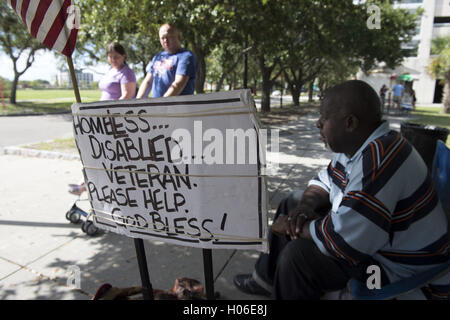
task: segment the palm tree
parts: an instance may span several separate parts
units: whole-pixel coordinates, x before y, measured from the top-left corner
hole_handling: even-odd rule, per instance
[[[444,85],[444,95],[443,99],[444,109],[444,113],[450,114],[450,36],[446,36],[433,39],[432,44],[431,54],[434,56],[431,61],[429,67],[429,71],[432,76],[437,79],[443,79]]]

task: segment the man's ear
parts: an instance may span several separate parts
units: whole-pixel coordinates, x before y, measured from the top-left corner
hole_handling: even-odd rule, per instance
[[[350,132],[354,132],[359,126],[360,121],[359,120],[354,114],[351,114],[347,116],[345,122],[346,120],[346,131]]]

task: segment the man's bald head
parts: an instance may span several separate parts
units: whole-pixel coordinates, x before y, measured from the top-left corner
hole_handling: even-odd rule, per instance
[[[160,26],[159,33],[167,32],[171,34],[177,35],[179,38],[179,32],[177,27],[168,23],[166,23]]]
[[[159,34],[160,42],[162,46],[167,52],[171,54],[176,53],[180,48],[181,50],[181,38],[178,30],[176,26],[166,23],[161,26],[159,30]]]
[[[325,92],[323,103],[330,112],[338,112],[342,114],[353,114],[358,118],[362,125],[378,125],[381,121],[382,117],[380,100],[375,90],[365,82],[358,80],[351,80],[342,83],[331,88]]]

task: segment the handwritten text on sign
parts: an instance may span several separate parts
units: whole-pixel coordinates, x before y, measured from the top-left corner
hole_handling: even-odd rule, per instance
[[[157,99],[100,102],[88,104],[73,104],[72,109],[74,117],[74,133],[84,167],[85,178],[96,225],[101,228],[129,236],[156,240],[202,248],[232,248],[266,250],[267,217],[266,212],[266,181],[263,173],[265,148],[261,145],[258,123],[255,118],[252,97],[246,89],[231,92]]]

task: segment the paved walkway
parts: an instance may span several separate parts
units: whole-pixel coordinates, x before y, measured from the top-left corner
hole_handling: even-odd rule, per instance
[[[64,215],[76,198],[67,192],[67,184],[81,181],[81,163],[77,160],[50,159],[13,155],[0,155],[0,299],[90,299],[102,283],[110,283],[114,286],[125,287],[140,285],[139,272],[133,240],[113,233],[105,232],[91,238],[81,231],[80,225],[69,224]],[[280,130],[279,170],[268,178],[268,190],[272,214],[282,197],[294,188],[304,188],[305,184],[320,169],[327,165],[331,156],[319,139],[319,133],[315,125],[318,114],[309,114],[298,121],[271,128]],[[202,249],[172,245],[156,241],[145,241],[150,278],[154,288],[170,289],[177,277],[188,277],[197,279],[204,283]],[[234,274],[251,272],[258,255],[257,251],[213,250],[215,290],[220,293],[222,299],[259,299],[263,297],[246,295],[233,287]],[[393,122],[393,128],[399,128],[399,119]],[[74,280],[78,269],[80,282]],[[78,282],[80,286],[79,290],[72,289]]]

